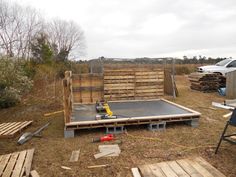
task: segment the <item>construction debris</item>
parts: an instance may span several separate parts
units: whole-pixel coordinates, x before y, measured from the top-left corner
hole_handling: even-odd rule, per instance
[[[111,165],[109,164],[103,164],[105,165],[100,165],[88,166],[87,168],[91,169],[94,168],[109,167]]]
[[[94,155],[95,159],[96,159],[109,155],[115,153],[111,151],[103,151],[105,152],[101,152],[99,153]]]
[[[205,92],[216,92],[221,85],[222,87],[222,80],[220,75],[216,73],[193,73],[189,75],[189,80],[191,83],[190,89]]]
[[[39,177],[39,175],[37,171],[35,170],[34,170],[30,172],[31,177]]]
[[[4,123],[0,124],[0,138],[10,138],[14,137],[17,133],[22,131],[25,128],[32,124],[33,121],[26,121],[22,122],[14,122]]]
[[[69,167],[65,166],[61,166],[62,169],[69,170],[73,170]]]
[[[139,172],[138,168],[131,168],[132,173],[133,177],[141,177],[140,173]]]
[[[61,111],[57,111],[49,113],[45,113],[44,116],[46,117],[60,113],[63,113],[65,111],[63,110],[59,110]]]
[[[34,149],[30,149],[22,151],[11,153],[12,154],[1,155],[0,158],[0,176],[12,176],[19,177],[24,175],[28,177],[30,174],[32,161],[33,159]]]
[[[40,133],[47,127],[48,127],[50,123],[47,123],[47,124],[40,128],[34,132],[33,133],[29,132],[24,133],[19,139],[17,143],[20,145],[24,144],[26,142],[32,138],[32,137],[37,136],[35,137],[40,137]]]
[[[78,161],[80,152],[80,150],[76,150],[78,151],[72,151],[72,152],[69,162],[74,162]]]
[[[99,145],[99,147],[98,147],[100,152],[114,152],[106,156],[120,156],[118,155],[122,152],[121,151],[118,145],[118,144],[113,144],[115,145]]]

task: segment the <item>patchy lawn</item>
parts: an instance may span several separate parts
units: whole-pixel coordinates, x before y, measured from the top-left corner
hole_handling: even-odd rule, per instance
[[[222,117],[227,111],[219,109],[211,109],[211,101],[221,101],[225,100],[216,93],[203,93],[190,90],[188,81],[186,76],[177,76],[177,86],[179,90],[180,96],[174,100],[170,97],[166,97],[167,100],[173,101],[202,113],[199,128],[193,128],[182,123],[168,124],[165,132],[157,132],[153,133],[149,131],[143,126],[135,126],[127,127],[128,134],[117,135],[118,139],[122,140],[122,144],[119,145],[122,151],[119,157],[102,158],[95,160],[93,155],[98,152],[98,144],[112,144],[111,142],[101,143],[90,143],[93,137],[102,136],[106,130],[102,129],[78,131],[76,137],[71,139],[63,139],[63,115],[62,113],[46,118],[43,115],[44,113],[62,110],[62,99],[59,81],[56,92],[52,86],[42,87],[33,90],[31,95],[27,96],[24,100],[22,104],[12,108],[0,110],[0,123],[5,122],[13,121],[34,120],[33,124],[23,132],[35,130],[49,121],[51,122],[50,126],[44,131],[42,138],[34,138],[25,144],[20,146],[16,144],[19,135],[13,139],[0,139],[0,154],[4,154],[29,148],[35,148],[35,153],[32,168],[38,171],[41,176],[115,176],[119,177],[128,176],[132,176],[130,168],[135,167],[140,164],[147,164],[170,160],[174,160],[192,156],[201,156],[227,176],[232,177],[236,177],[236,146],[223,142],[218,154],[214,156],[214,150],[227,119]],[[78,162],[70,163],[69,159],[72,151],[77,149],[81,150]],[[88,169],[87,166],[92,165],[98,165],[100,164],[110,164],[111,166],[106,168]],[[73,168],[69,170],[60,169],[62,165]]]

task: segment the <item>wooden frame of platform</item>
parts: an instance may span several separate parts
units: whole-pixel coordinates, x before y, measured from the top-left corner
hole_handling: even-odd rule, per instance
[[[96,128],[100,127],[119,126],[129,125],[140,124],[149,124],[155,122],[163,121],[168,122],[188,121],[194,121],[198,120],[201,114],[198,112],[180,105],[169,101],[164,99],[154,99],[150,100],[144,100],[146,101],[150,101],[161,100],[166,102],[177,107],[185,110],[190,112],[191,113],[181,114],[172,114],[166,115],[148,116],[142,117],[122,118],[112,119],[102,120],[82,121],[70,122],[65,124],[65,128],[68,130],[75,129],[81,129]],[[120,101],[109,101],[112,102],[131,102],[138,101],[138,100],[125,100]],[[144,101],[142,100],[141,100],[140,101]]]

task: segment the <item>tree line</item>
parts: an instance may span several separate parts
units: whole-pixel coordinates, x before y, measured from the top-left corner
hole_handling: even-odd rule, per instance
[[[31,7],[22,6],[14,2],[9,1],[5,0],[0,0],[0,55],[3,56],[12,57],[20,59],[32,60],[39,63],[46,62],[50,60],[56,60],[63,61],[68,60],[69,57],[76,57],[84,51],[85,47],[84,33],[80,26],[73,21],[68,21],[57,18],[49,20],[45,20],[44,16],[36,9]]]

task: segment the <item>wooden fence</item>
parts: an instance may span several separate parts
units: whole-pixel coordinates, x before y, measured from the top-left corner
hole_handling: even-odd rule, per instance
[[[226,74],[226,95],[228,99],[236,99],[236,71],[233,71]]]

